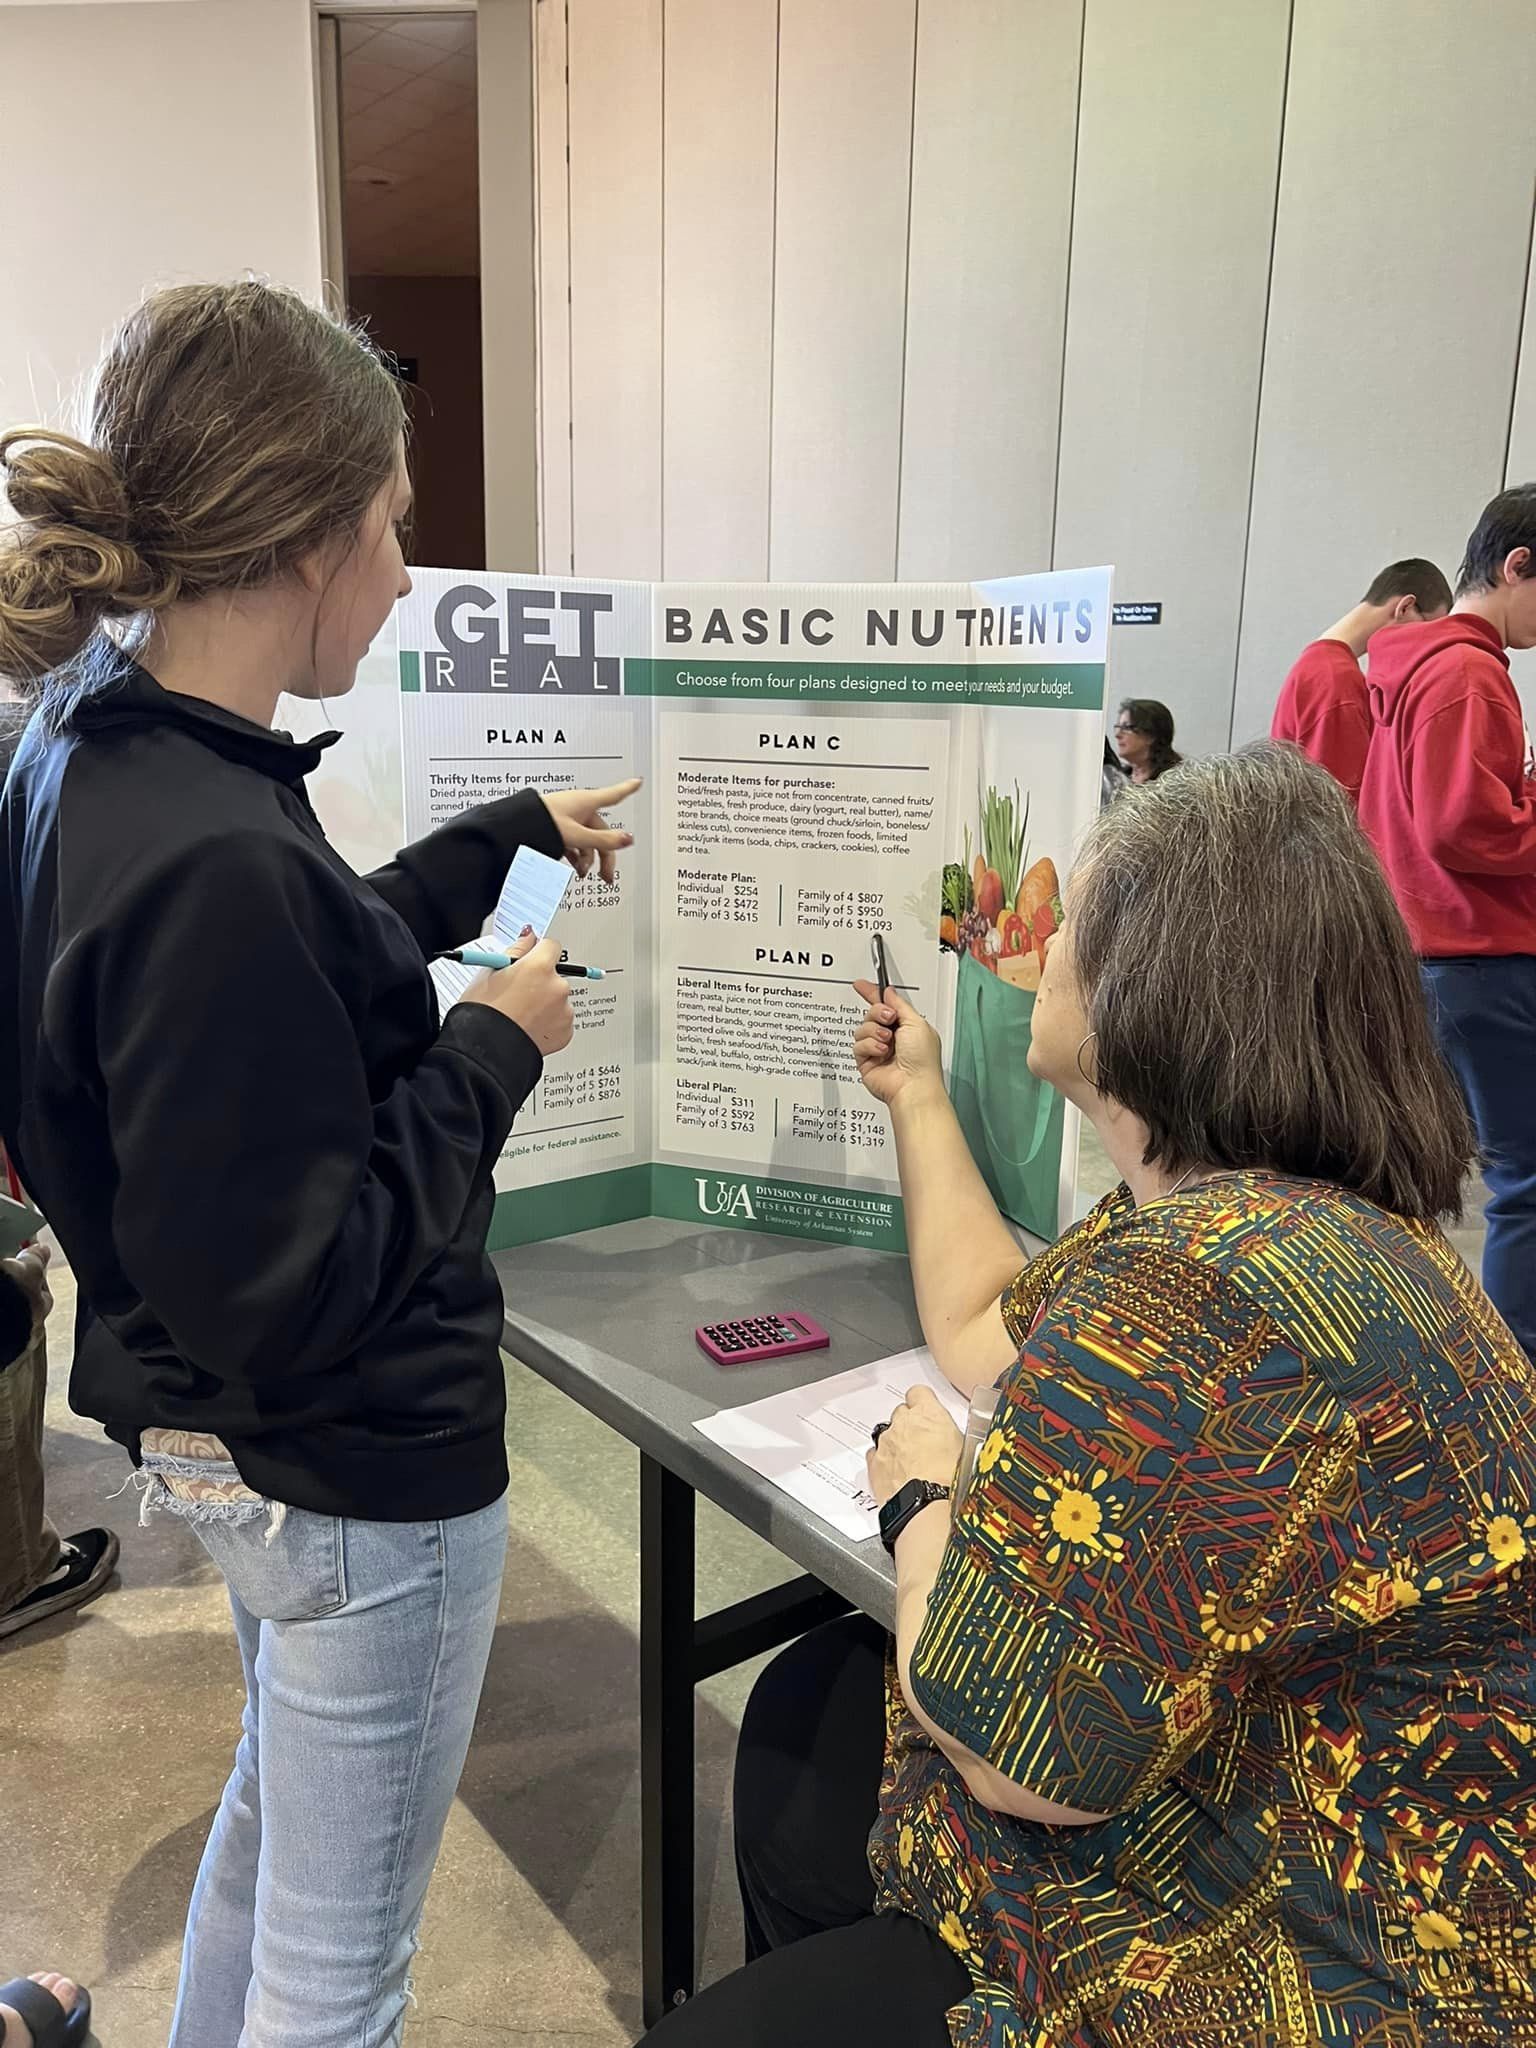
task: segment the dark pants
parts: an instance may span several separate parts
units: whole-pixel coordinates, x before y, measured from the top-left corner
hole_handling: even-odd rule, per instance
[[[1490,1193],[1482,1277],[1484,1288],[1530,1358],[1536,1361],[1536,956],[1425,960],[1422,975],[1441,1048],[1465,1093],[1484,1156],[1484,1174]]]
[[[873,1913],[874,1888],[865,1850],[876,1811],[883,1752],[883,1669],[887,1636],[875,1624],[857,1616],[822,1628],[783,1651],[757,1681],[744,1715],[735,1778],[736,1853],[746,1924],[748,1967],[712,1986],[650,2031],[659,2048],[922,2048],[950,2048],[944,2013],[971,1993],[970,1974],[927,1926],[903,1915]]]
[[[43,1436],[48,1356],[46,1335],[40,1331],[26,1350],[9,1368],[0,1370],[0,1616],[33,1592],[53,1573],[60,1560],[60,1538],[44,1510]]]

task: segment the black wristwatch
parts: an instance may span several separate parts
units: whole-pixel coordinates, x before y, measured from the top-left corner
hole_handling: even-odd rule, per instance
[[[954,1490],[953,1485],[918,1479],[906,1481],[879,1510],[879,1532],[881,1540],[888,1553],[894,1555],[897,1539],[910,1521],[927,1507],[939,1501],[952,1499]]]

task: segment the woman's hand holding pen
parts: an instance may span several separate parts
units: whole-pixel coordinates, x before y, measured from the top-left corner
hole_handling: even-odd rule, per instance
[[[552,939],[538,940],[530,927],[509,950],[518,967],[481,975],[469,988],[461,1000],[494,1008],[518,1025],[546,1057],[562,1049],[571,1042],[574,1025],[569,982],[557,972],[561,949]]]
[[[881,990],[871,981],[854,981],[854,992],[868,1005],[864,1019],[854,1034],[853,1048],[860,1079],[868,1092],[889,1107],[894,1107],[899,1097],[925,1091],[943,1096],[942,1053],[938,1034],[896,989]]]
[[[546,795],[543,800],[561,832],[566,858],[580,877],[589,873],[596,858],[603,883],[611,884],[617,880],[617,854],[633,844],[633,834],[609,826],[604,811],[626,800],[641,787],[641,778],[632,778],[601,789],[567,791]]]

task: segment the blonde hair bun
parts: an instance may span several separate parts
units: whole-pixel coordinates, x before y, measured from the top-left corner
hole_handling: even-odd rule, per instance
[[[157,573],[131,539],[132,516],[123,482],[104,453],[70,436],[42,428],[22,428],[0,436],[0,488],[20,524],[10,530],[0,554],[0,674],[31,683],[74,658],[105,618],[133,616],[161,608],[177,595],[176,576]]]

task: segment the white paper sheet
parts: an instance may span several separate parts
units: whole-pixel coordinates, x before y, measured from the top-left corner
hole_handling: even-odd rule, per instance
[[[919,1347],[784,1393],[696,1420],[696,1429],[850,1538],[861,1540],[878,1536],[878,1512],[865,1484],[865,1459],[874,1425],[889,1418],[915,1384],[929,1385],[963,1431],[969,1404],[942,1375],[926,1347]]]
[[[559,909],[574,872],[567,862],[555,860],[527,846],[520,848],[509,868],[492,921],[491,933],[498,944],[509,949],[529,925],[542,940]],[[449,961],[439,961],[432,964],[431,972],[438,989],[441,1008],[445,1011],[457,1002],[482,970]]]

